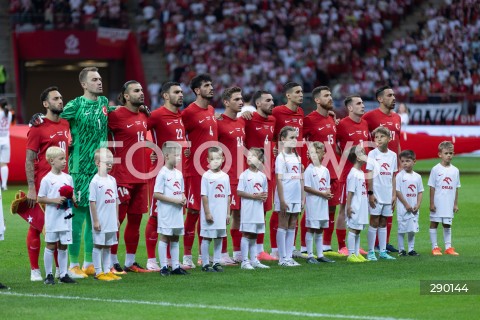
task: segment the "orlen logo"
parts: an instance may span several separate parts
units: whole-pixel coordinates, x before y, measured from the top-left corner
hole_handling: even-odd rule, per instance
[[[105,192],[105,194],[110,196],[112,199],[109,199],[105,200],[105,204],[112,203],[116,203],[116,199],[114,199],[112,198],[113,196],[113,190],[111,189],[107,189]]]
[[[222,184],[218,184],[215,189],[218,190],[223,193],[224,192],[224,188],[225,188]],[[215,194],[214,198],[224,198],[226,197],[225,194]]]
[[[257,191],[262,191],[262,187],[260,183],[255,183],[254,187],[252,188],[259,190]]]
[[[381,169],[382,168],[386,171],[388,171],[390,167],[388,163],[384,163],[381,165]],[[391,173],[389,172],[380,172],[380,175],[391,175]]]
[[[407,188],[409,190],[414,193],[408,193],[407,192],[406,197],[415,197],[417,196],[415,192],[416,190],[416,186],[414,184],[410,184]]]
[[[454,187],[450,186],[450,182],[452,182],[452,179],[450,177],[446,177],[442,180],[448,184],[447,186],[442,186],[442,190],[443,189],[453,190],[453,188]]]
[[[321,178],[319,182],[325,186],[326,182],[326,180],[327,179],[323,178],[322,179]]]
[[[298,167],[297,166],[293,166],[292,168],[292,172],[293,171],[296,173],[298,173]]]
[[[179,181],[175,181],[175,184],[174,182],[173,187],[175,187],[179,189],[180,190],[181,188],[181,186]],[[183,193],[181,191],[175,191],[174,190],[173,195],[179,195]]]

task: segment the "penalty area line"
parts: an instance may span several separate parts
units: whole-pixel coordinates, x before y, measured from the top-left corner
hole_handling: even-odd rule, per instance
[[[234,307],[218,305],[193,304],[185,303],[176,303],[157,301],[134,300],[122,299],[109,299],[88,297],[57,295],[40,294],[20,293],[10,292],[0,292],[0,295],[7,296],[25,297],[32,298],[39,298],[65,300],[69,300],[86,301],[108,303],[118,303],[138,305],[145,305],[180,308],[200,309],[230,311],[252,313],[295,316],[314,318],[331,318],[344,319],[367,320],[412,320],[408,319],[391,317],[365,316],[334,314],[305,312],[269,309]]]

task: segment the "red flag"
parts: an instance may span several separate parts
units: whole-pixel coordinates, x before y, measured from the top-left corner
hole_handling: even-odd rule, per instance
[[[435,136],[422,133],[413,133],[401,132],[401,144],[402,150],[410,149],[415,151],[417,160],[424,159],[438,158],[438,145],[443,141],[450,141],[454,144],[455,154],[469,153],[480,149],[480,137],[476,136],[462,137],[464,136]]]
[[[17,214],[26,221],[33,227],[41,232],[43,231],[44,225],[44,211],[41,206],[37,202],[33,208],[29,208],[26,195],[21,189],[16,195],[14,200],[11,205],[11,210],[12,214]]]

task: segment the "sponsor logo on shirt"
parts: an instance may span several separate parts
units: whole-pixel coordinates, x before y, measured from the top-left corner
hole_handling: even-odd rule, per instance
[[[113,190],[111,189],[107,189],[105,192],[106,195],[110,196],[112,199],[109,199],[105,200],[105,204],[114,203],[116,203],[116,200],[114,199],[112,197],[113,197]]]
[[[260,183],[255,183],[254,188],[254,189],[258,189],[256,190],[260,191],[262,190],[262,187]]]
[[[411,191],[412,192],[414,193],[408,193],[407,192],[406,197],[415,197],[418,195],[414,192],[416,192],[416,186],[414,184],[410,184],[407,189]]]
[[[326,181],[326,179],[325,178],[321,178],[319,181],[319,183],[323,184],[325,187]]]
[[[443,189],[453,190],[453,186],[450,186],[450,184],[452,181],[453,180],[449,177],[445,177],[443,180],[443,182],[447,183],[449,185],[446,185],[442,186],[442,190]]]
[[[223,193],[225,188],[222,184],[218,184],[215,189],[216,190],[218,190]],[[224,198],[226,197],[225,194],[218,194],[218,193],[213,196],[216,198]]]
[[[181,186],[179,181],[176,181],[173,185],[173,187],[175,187],[179,189],[181,189]]]
[[[388,163],[384,163],[381,165],[381,169],[382,168],[387,171],[388,170],[390,169],[390,165],[389,167]],[[380,172],[380,175],[386,175],[390,176],[393,175],[389,172]]]
[[[298,167],[297,166],[293,166],[292,168],[292,172],[293,171],[296,173],[298,173]]]

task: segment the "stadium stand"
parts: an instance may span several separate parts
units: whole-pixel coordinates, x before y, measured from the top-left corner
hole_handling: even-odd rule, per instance
[[[18,31],[48,30],[55,29],[93,29],[99,26],[106,27],[129,28],[127,7],[126,6],[127,0],[49,0],[45,1],[35,0],[10,0],[10,7],[11,25],[13,30]]]
[[[430,8],[425,14],[425,18],[419,25],[418,31],[414,32],[403,38],[396,39],[388,49],[385,57],[379,58],[373,54],[368,54],[358,63],[358,67],[353,72],[353,81],[341,84],[340,96],[358,92],[373,97],[374,89],[380,84],[389,83],[395,90],[398,100],[418,102],[453,102],[466,98],[478,99],[480,94],[480,8],[476,0],[465,0],[463,1],[445,1],[444,5],[437,9]]]
[[[208,72],[216,75],[216,89],[219,93],[227,86],[234,84],[241,86],[248,93],[260,88],[268,90],[275,94],[281,93],[281,85],[289,80],[303,83],[305,91],[310,91],[315,86],[321,83],[325,84],[332,75],[348,71],[352,59],[359,59],[358,53],[362,54],[368,48],[381,46],[383,33],[398,25],[406,13],[410,12],[421,0],[371,0],[281,1],[264,1],[260,0],[238,1],[211,1],[203,0],[194,2],[182,1],[145,1],[139,5],[138,18],[147,22],[159,19],[164,45],[163,49],[167,57],[169,76],[172,80],[185,83],[196,73]],[[148,37],[144,28],[144,43]]]

